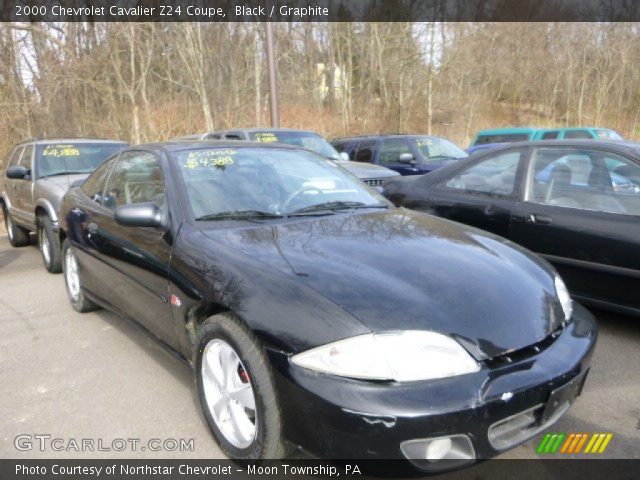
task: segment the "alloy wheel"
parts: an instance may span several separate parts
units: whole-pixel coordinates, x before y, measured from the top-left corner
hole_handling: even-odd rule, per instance
[[[68,288],[69,294],[74,302],[78,301],[80,294],[80,281],[78,271],[78,266],[77,259],[71,248],[67,248],[65,254],[65,277]]]
[[[5,223],[10,241],[14,241],[13,234],[13,222],[10,215],[9,214],[5,214]]]
[[[46,234],[44,227],[40,227],[38,233],[38,237],[40,245],[41,252],[43,256],[44,261],[46,265],[49,265],[51,257],[49,240]]]
[[[201,372],[206,402],[210,413],[216,425],[227,441],[237,448],[246,448],[250,446],[257,436],[257,414],[254,390],[247,371],[235,350],[226,341],[219,339],[214,339],[207,343],[203,353]]]

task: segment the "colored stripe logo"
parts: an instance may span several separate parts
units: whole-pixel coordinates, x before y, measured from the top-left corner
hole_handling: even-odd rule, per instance
[[[541,454],[577,454],[581,453],[588,454],[599,454],[604,453],[613,436],[613,433],[572,433],[568,434],[562,433],[550,433],[545,435],[536,449],[536,453]]]

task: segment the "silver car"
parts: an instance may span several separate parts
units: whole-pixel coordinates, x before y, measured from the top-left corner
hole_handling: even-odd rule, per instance
[[[28,140],[15,146],[8,160],[3,188],[0,194],[0,203],[11,246],[18,247],[30,244],[30,232],[36,232],[45,267],[52,273],[59,273],[61,269],[61,254],[59,232],[59,207],[61,199],[72,184],[82,181],[108,158],[128,145],[124,142],[98,139],[49,139],[45,140]]]

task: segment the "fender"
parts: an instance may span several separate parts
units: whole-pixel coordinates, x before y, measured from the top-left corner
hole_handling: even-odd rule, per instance
[[[57,226],[58,220],[58,216],[53,206],[50,201],[44,198],[39,198],[36,202],[35,207],[40,207],[44,208],[47,214],[54,224],[54,226]]]
[[[11,206],[11,202],[6,194],[6,193],[4,190],[0,196],[4,204],[7,208],[7,211],[11,212],[10,211],[12,207]]]

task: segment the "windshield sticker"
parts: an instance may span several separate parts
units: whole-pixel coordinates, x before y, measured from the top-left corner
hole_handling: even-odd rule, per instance
[[[278,142],[278,139],[276,135],[272,133],[266,132],[260,132],[255,134],[255,140],[259,142],[269,143],[274,142]]]
[[[77,146],[73,145],[48,145],[43,151],[42,155],[45,156],[61,157],[74,156],[79,156],[80,152]]]
[[[237,153],[237,151],[232,149],[218,149],[216,150],[208,150],[192,151],[190,152],[184,165],[186,169],[191,169],[214,167],[223,167],[235,164],[234,157]]]

